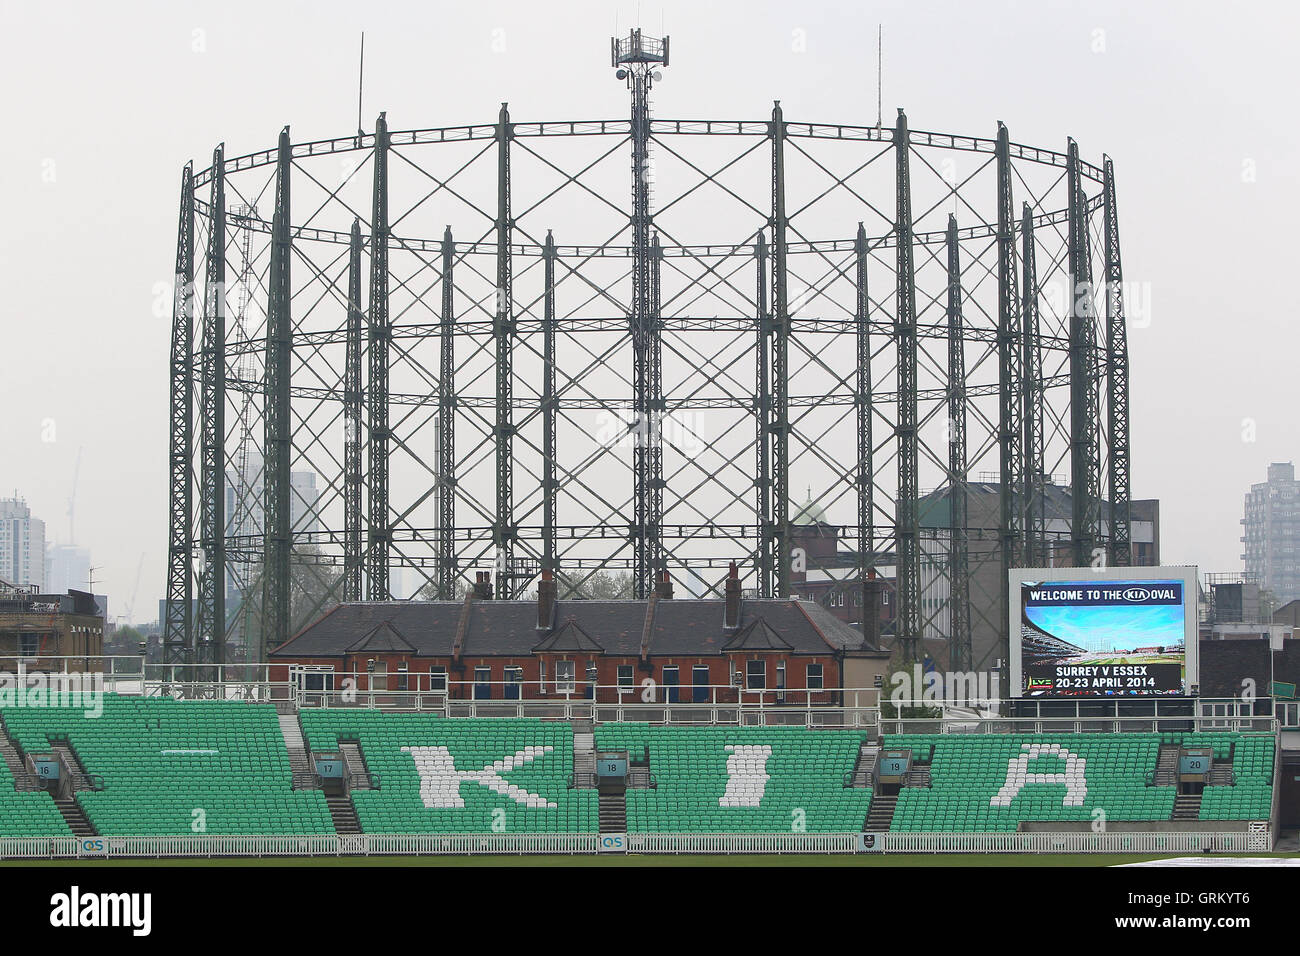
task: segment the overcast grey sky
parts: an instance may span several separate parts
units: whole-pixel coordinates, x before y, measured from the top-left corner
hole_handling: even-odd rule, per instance
[[[202,169],[220,140],[230,156],[273,145],[280,126],[291,124],[295,141],[350,134],[355,125],[357,35],[366,31],[366,124],[385,109],[395,130],[493,121],[503,100],[517,121],[624,117],[627,91],[608,77],[608,37],[639,19],[649,33],[672,35],[672,75],[655,92],[660,117],[765,119],[779,97],[788,120],[875,122],[875,24],[885,24],[885,116],[904,105],[914,128],[991,136],[1001,118],[1017,142],[1062,149],[1069,134],[1092,162],[1107,152],[1116,164],[1126,280],[1150,289],[1150,321],[1130,330],[1134,495],[1162,499],[1163,558],[1211,570],[1239,570],[1242,495],[1272,461],[1300,458],[1300,428],[1295,409],[1296,308],[1284,290],[1300,251],[1294,216],[1300,205],[1295,95],[1300,79],[1294,48],[1300,14],[1291,4],[966,2],[402,3],[5,3],[0,4],[0,59],[6,148],[0,154],[0,493],[25,496],[55,542],[67,539],[66,503],[78,448],[85,448],[77,497],[77,544],[89,547],[115,614],[129,602],[140,557],[144,560],[135,617],[149,620],[164,589],[169,318],[154,315],[155,285],[171,278],[179,170],[191,158]],[[55,441],[42,440],[45,420],[55,422]],[[804,30],[806,53],[791,41]]]

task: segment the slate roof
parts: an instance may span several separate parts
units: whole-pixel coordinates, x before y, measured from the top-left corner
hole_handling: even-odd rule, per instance
[[[797,654],[816,654],[865,648],[861,633],[813,602],[770,599],[742,599],[740,628],[732,633],[723,628],[725,602],[721,599],[662,599],[654,602],[654,618],[650,633],[650,654],[657,656],[706,656],[723,654],[739,635]],[[463,650],[463,657],[529,656],[536,651],[602,651],[606,656],[639,657],[648,601],[625,600],[557,601],[554,628],[538,629],[536,601],[473,600],[470,605]],[[272,660],[344,656],[349,653],[389,650],[426,657],[450,657],[464,601],[393,601],[342,603],[269,654]],[[764,649],[747,645],[746,650]]]
[[[378,652],[414,653],[415,649],[393,626],[388,620],[382,622],[368,632],[353,644],[347,647],[348,653]]]
[[[760,616],[738,631],[724,646],[725,651],[745,650],[750,651],[789,651],[792,647]]]
[[[603,652],[603,647],[588,635],[577,622],[576,617],[570,616],[544,640],[534,648],[534,651],[547,653],[573,651],[596,653]]]

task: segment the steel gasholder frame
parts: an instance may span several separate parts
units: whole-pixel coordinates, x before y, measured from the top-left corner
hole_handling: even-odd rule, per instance
[[[733,560],[754,595],[808,594],[853,616],[861,581],[872,572],[894,583],[898,604],[891,634],[912,658],[925,638],[949,638],[953,664],[981,668],[1005,650],[1002,569],[1053,555],[1091,561],[1100,546],[1117,565],[1131,561],[1127,359],[1113,168],[1085,162],[1072,140],[1063,152],[1014,144],[1001,123],[994,138],[911,130],[901,110],[894,128],[789,121],[777,102],[767,120],[679,120],[654,118],[648,94],[667,48],[638,34],[614,45],[632,94],[628,119],[516,123],[503,103],[495,123],[393,131],[381,113],[373,133],[292,144],[228,159],[219,147],[210,168],[182,175],[170,375],[170,501],[166,637],[169,660],[221,651],[225,561],[265,564],[257,633],[272,648],[334,600],[458,596],[471,570],[495,566],[497,597],[526,596],[543,568],[577,594],[592,593],[596,571],[628,573],[628,596],[648,594],[665,570],[695,594],[717,593]],[[249,230],[268,279],[253,291],[265,319],[233,334],[224,321],[225,244]],[[226,476],[241,427],[260,443],[266,477],[245,483],[262,523],[253,534],[222,533]],[[1063,471],[1077,490],[1066,543],[1048,540],[1045,485]],[[226,215],[226,190],[246,200],[271,185],[277,204],[271,220]],[[247,393],[265,397],[261,428],[225,415]],[[999,483],[991,513],[973,505],[976,478]],[[203,269],[202,336],[194,329],[193,279]],[[295,480],[312,473],[318,498],[302,502]],[[1104,311],[1093,302],[1092,274],[1105,276]],[[398,570],[407,576],[403,593],[389,594]],[[934,500],[954,504],[936,519]],[[192,628],[190,594],[200,595]]]

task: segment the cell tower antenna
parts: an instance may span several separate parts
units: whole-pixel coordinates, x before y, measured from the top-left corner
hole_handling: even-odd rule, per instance
[[[646,427],[663,400],[662,347],[658,324],[660,304],[658,271],[659,245],[653,226],[652,204],[651,123],[650,92],[669,63],[669,37],[653,38],[636,28],[625,38],[616,37],[611,39],[611,64],[619,81],[625,81],[631,94],[632,190],[633,299],[629,319],[633,350],[633,406],[638,427]],[[663,544],[660,529],[663,511],[663,453],[658,438],[638,443],[634,451],[635,503],[633,582],[633,597],[642,600],[654,592],[656,575],[662,570]]]
[[[882,92],[883,78],[883,24],[878,24],[878,65],[877,80],[878,110],[877,129],[881,128],[883,119],[883,96]]]
[[[364,71],[364,30],[361,34],[360,49],[358,92],[357,129],[359,137],[363,135],[362,118],[362,102]]]

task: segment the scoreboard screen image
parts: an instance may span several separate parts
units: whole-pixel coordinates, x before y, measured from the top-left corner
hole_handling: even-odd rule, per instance
[[[1183,577],[1098,579],[1075,571],[1072,580],[1019,580],[1012,591],[1019,609],[1018,683],[1013,686],[1025,697],[1164,697],[1185,695],[1188,687],[1186,642],[1189,614],[1194,618],[1196,593]]]

